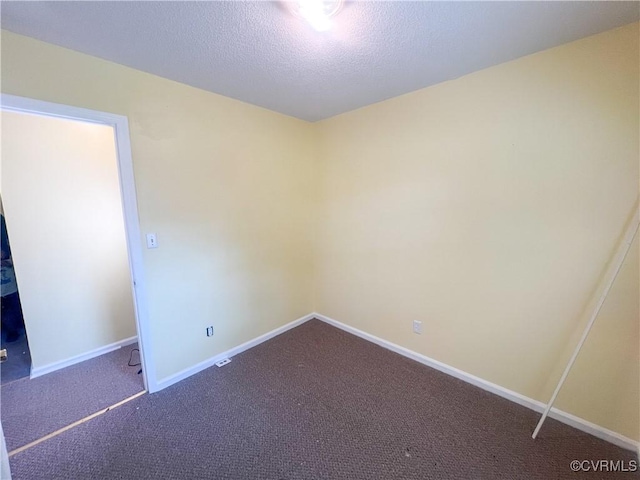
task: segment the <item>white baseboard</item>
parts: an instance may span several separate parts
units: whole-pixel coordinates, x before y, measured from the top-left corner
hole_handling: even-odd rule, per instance
[[[309,314],[273,330],[253,339],[210,358],[159,381],[157,384],[157,391],[161,390],[201,371],[212,366],[216,363],[226,358],[230,358],[251,348],[270,339],[302,324],[309,320],[315,318],[315,314]]]
[[[212,366],[224,358],[230,358],[314,318],[319,320],[399,354],[430,367],[447,374],[540,413],[544,410],[545,404],[508,389],[426,356],[397,345],[318,313],[311,313],[296,320],[240,345],[172,375],[158,382],[158,390],[163,389],[203,370]],[[623,448],[636,452],[640,452],[640,443],[617,433],[560,410],[553,408],[550,413],[550,417],[584,432]]]
[[[320,314],[314,313],[312,317],[399,354],[459,379],[540,413],[544,412],[545,404],[498,385],[426,356],[412,351]],[[553,407],[549,416],[563,423],[623,448],[636,452],[640,452],[640,443],[615,432],[587,421],[583,419],[557,409]],[[535,426],[532,424],[532,433]]]
[[[49,373],[90,359],[118,349],[124,346],[137,342],[137,336],[133,336],[125,339],[93,350],[70,358],[65,360],[48,364],[41,367],[32,368],[30,376],[31,379],[36,378]]]

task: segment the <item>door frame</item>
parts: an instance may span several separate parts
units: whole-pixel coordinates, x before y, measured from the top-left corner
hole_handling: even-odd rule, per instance
[[[149,314],[147,298],[140,224],[138,214],[137,199],[130,140],[128,120],[126,116],[59,104],[23,97],[6,94],[0,94],[0,110],[66,119],[109,126],[113,127],[116,150],[119,182],[125,228],[131,284],[142,369],[145,389],[151,393],[158,391],[155,366],[152,351]]]

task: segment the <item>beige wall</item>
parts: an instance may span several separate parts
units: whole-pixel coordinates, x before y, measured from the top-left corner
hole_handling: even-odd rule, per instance
[[[136,331],[113,131],[111,127],[46,117],[2,111],[1,190],[34,370],[66,360],[135,335]]]
[[[157,368],[158,381],[312,311],[310,224],[307,205],[313,202],[308,193],[313,181],[315,147],[312,125],[250,105],[69,50],[3,31],[2,36],[2,92],[124,115],[129,119],[141,231],[157,233],[159,249],[144,251],[153,351]],[[205,332],[207,326],[214,325],[215,335],[207,339]]]
[[[638,252],[638,237],[632,245],[627,259],[579,356],[557,400],[558,407],[579,417],[588,419],[595,424],[606,426],[631,438],[638,439],[638,405],[640,398],[638,391],[640,368],[638,356],[640,334],[638,298],[639,283],[638,272],[639,257]],[[585,322],[576,323],[576,329],[554,369],[545,388],[545,395],[553,389],[585,326]]]
[[[370,333],[536,399],[547,401],[576,340],[574,331],[582,326],[585,309],[618,242],[638,196],[639,123],[638,94],[638,23],[491,68],[321,122],[323,208],[318,236],[317,311]],[[638,439],[638,245],[629,259],[557,406],[629,437]],[[412,320],[423,321],[423,335],[412,334]]]
[[[546,401],[575,341],[590,302],[632,210],[638,191],[638,28],[636,24],[498,66],[313,125],[90,57],[3,31],[2,92],[128,115],[130,122],[142,231],[157,231],[161,248],[145,252],[154,348],[160,379],[314,310],[533,398]],[[558,406],[637,440],[638,436],[638,256],[630,258],[611,295],[625,300],[609,301]],[[423,336],[410,333],[413,319],[424,321]],[[204,328],[212,323],[217,330],[213,340],[204,337]]]

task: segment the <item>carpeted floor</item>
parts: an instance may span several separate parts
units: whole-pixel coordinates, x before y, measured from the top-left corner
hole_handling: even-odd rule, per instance
[[[36,479],[60,480],[171,479],[439,479],[522,479],[639,478],[630,473],[578,474],[570,470],[571,460],[633,460],[633,454],[550,419],[535,442],[530,436],[539,416],[534,412],[317,321],[313,320],[235,357],[231,363],[221,368],[212,367],[154,395],[146,395],[10,458],[15,480]]]
[[[3,428],[9,452],[29,443],[139,392],[144,390],[143,377],[137,374],[140,367],[127,367],[132,348],[138,348],[136,343],[92,359],[65,368],[34,379],[24,378],[0,387],[0,409]],[[139,361],[138,353],[134,352],[134,364]]]
[[[7,348],[8,359],[0,365],[0,384],[4,385],[16,380],[30,376],[31,364],[31,359],[26,334],[22,333],[18,341],[7,343],[3,342],[1,348]]]

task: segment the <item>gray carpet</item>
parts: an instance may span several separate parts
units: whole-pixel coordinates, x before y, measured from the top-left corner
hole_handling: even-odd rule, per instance
[[[100,356],[65,368],[34,379],[24,378],[0,387],[0,409],[3,428],[9,451],[18,448],[124,399],[144,389],[142,376],[136,374],[140,367],[131,367],[127,366],[131,350],[137,347],[136,343]],[[139,360],[138,353],[134,352],[134,364]]]
[[[4,362],[0,364],[0,384],[4,385],[16,380],[30,376],[31,364],[31,360],[29,348],[26,336],[23,332],[18,341],[7,343],[3,342],[2,347],[7,349],[8,359]]]
[[[568,464],[574,459],[632,460],[633,454],[549,419],[536,442],[529,438],[539,416],[532,411],[314,320],[235,357],[231,363],[221,368],[212,367],[158,393],[145,395],[11,458],[14,480],[37,479],[55,480],[116,479],[439,479],[568,479],[585,478],[627,479],[639,477],[629,473],[573,474]]]

